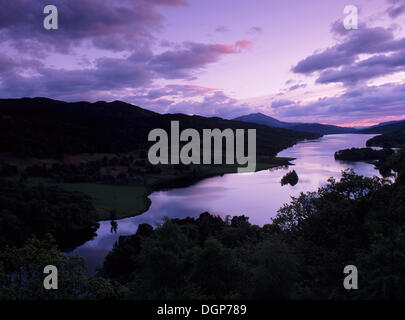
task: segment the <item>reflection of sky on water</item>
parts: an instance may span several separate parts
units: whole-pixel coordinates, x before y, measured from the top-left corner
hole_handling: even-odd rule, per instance
[[[318,140],[302,142],[291,148],[282,151],[278,156],[297,158],[292,162],[296,165],[289,168],[280,168],[276,170],[267,170],[251,174],[228,174],[221,177],[209,178],[190,187],[152,193],[150,197],[152,201],[150,209],[140,216],[119,220],[117,234],[112,234],[110,221],[100,222],[100,227],[97,231],[98,236],[75,250],[74,252],[87,258],[90,271],[101,265],[105,256],[120,235],[126,235],[135,233],[139,224],[146,223],[154,225],[166,216],[172,218],[198,217],[200,213],[207,211],[224,217],[228,214],[234,216],[243,214],[249,216],[251,223],[262,225],[270,222],[282,205],[290,201],[291,196],[298,196],[301,192],[314,191],[325,184],[328,178],[332,176],[339,178],[342,170],[350,167],[354,169],[356,173],[367,176],[378,174],[373,165],[359,162],[355,163],[349,162],[335,161],[334,156],[335,151],[346,148],[365,146],[365,142],[374,135],[368,135],[343,134],[345,135],[328,135]],[[295,169],[300,179],[296,186],[280,186],[280,179],[291,169]]]

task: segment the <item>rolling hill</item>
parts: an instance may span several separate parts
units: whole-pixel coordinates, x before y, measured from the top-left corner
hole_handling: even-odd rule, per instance
[[[265,125],[271,127],[283,128],[287,128],[294,125],[299,125],[299,123],[292,123],[284,122],[274,118],[261,113],[255,113],[243,116],[233,119],[233,120],[260,124]]]
[[[381,124],[365,129],[360,130],[359,133],[376,134],[392,133],[393,132],[405,130],[405,120],[400,121],[386,124]]]
[[[289,127],[289,129],[299,131],[311,133],[316,133],[324,135],[329,134],[336,134],[353,133],[357,133],[357,130],[353,128],[340,127],[338,126],[321,124],[317,123],[309,123],[307,124],[302,124],[296,125]]]
[[[348,128],[330,125],[326,125],[317,123],[293,123],[280,121],[276,119],[261,113],[255,113],[233,119],[235,120],[247,122],[252,123],[262,124],[270,127],[285,128],[292,130],[311,133],[322,134],[320,135],[328,134],[351,133],[355,133],[359,130],[352,128]]]
[[[367,141],[366,145],[370,147],[372,146],[376,146],[386,148],[396,148],[405,147],[405,130],[401,130],[403,131],[397,131],[389,133],[385,133],[381,135],[375,137]]]
[[[257,129],[257,155],[275,155],[283,149],[293,145],[300,140],[316,138],[319,134],[298,132],[282,128],[271,128],[265,125],[236,121],[179,114],[161,114],[146,110],[139,107],[119,101],[90,103],[86,102],[77,102],[71,103],[45,98],[25,98],[21,99],[0,99],[0,152],[23,156],[48,157],[57,157],[67,154],[92,153],[123,153],[135,150],[148,150],[147,136],[152,129],[161,128],[170,131],[170,121],[175,120],[180,121],[180,129],[193,128],[200,132],[204,129]]]
[[[375,134],[381,134],[367,141],[367,146],[375,146],[387,148],[398,147],[405,147],[405,120],[400,121],[395,121],[384,123],[365,129],[359,131],[360,133]]]

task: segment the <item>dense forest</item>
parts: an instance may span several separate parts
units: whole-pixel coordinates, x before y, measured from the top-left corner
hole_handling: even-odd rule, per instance
[[[40,187],[42,186],[31,187],[26,185],[5,180],[0,180],[0,247],[5,247],[6,245],[17,246],[22,246],[30,238],[34,236],[42,238],[48,234],[52,236],[61,250],[65,250],[72,249],[83,242],[92,238],[98,226],[98,217],[94,209],[91,198],[82,193],[76,192],[70,192],[54,187]]]
[[[390,132],[377,136],[367,141],[367,146],[377,146],[387,148],[393,148],[398,147],[396,148],[404,147],[405,145],[405,129],[397,131],[391,132]]]

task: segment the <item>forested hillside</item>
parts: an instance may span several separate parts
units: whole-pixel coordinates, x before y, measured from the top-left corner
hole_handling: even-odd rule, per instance
[[[360,130],[359,133],[370,134],[380,134],[396,132],[405,130],[405,121],[399,121],[401,122],[392,123],[385,125],[377,126],[365,129]]]
[[[0,99],[0,152],[8,152],[24,156],[55,157],[67,154],[90,153],[123,153],[140,149],[147,149],[147,138],[150,131],[156,128],[161,128],[170,133],[170,121],[175,120],[180,121],[180,130],[188,128],[194,128],[198,130],[219,128],[244,129],[257,129],[257,146],[259,154],[274,155],[283,149],[294,144],[299,140],[313,138],[319,136],[314,134],[302,133],[279,128],[270,128],[266,126],[213,118],[180,114],[170,114],[162,115],[119,101],[109,103],[103,102],[90,103],[86,102],[69,103],[43,98],[25,99]]]
[[[367,141],[367,146],[375,146],[387,148],[404,147],[405,145],[405,127],[404,129],[392,132],[385,133],[381,135],[375,137]]]

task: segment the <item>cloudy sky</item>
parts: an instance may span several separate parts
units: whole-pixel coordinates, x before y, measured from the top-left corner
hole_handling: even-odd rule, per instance
[[[343,125],[368,125],[405,117],[405,0],[140,0],[0,0],[0,98],[32,97],[41,96],[69,101],[86,100],[121,100],[163,113],[174,112],[231,118],[254,112],[261,112],[285,121],[309,121]],[[59,10],[59,30],[45,30],[43,8],[53,3]],[[343,26],[345,5],[355,5],[359,10],[359,29],[347,31]]]

